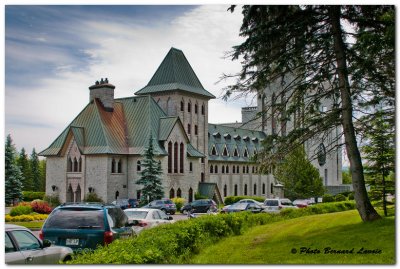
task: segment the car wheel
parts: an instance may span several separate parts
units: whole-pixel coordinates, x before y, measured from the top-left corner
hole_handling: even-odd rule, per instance
[[[182,212],[182,214],[185,214],[185,216],[188,212],[185,208]]]

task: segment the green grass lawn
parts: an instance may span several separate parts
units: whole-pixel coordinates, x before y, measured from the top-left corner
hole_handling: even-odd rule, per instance
[[[44,222],[44,219],[43,221],[39,221],[25,222],[6,222],[6,224],[13,224],[23,226],[30,229],[40,229],[42,226]]]
[[[242,235],[227,238],[214,245],[202,250],[199,254],[194,256],[190,263],[195,264],[395,264],[395,224],[394,215],[371,223],[363,223],[356,210],[342,212],[309,216],[289,220],[256,227]],[[361,251],[373,251],[374,253],[365,254],[357,253]],[[330,248],[331,253],[325,253],[325,248]],[[348,253],[339,253],[333,254],[333,250]]]

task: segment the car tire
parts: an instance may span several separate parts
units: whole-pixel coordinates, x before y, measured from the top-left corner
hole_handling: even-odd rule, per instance
[[[182,214],[185,214],[185,216],[188,212],[188,210],[184,209],[182,212]]]

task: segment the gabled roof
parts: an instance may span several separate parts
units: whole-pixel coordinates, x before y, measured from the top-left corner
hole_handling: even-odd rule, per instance
[[[206,90],[204,88],[190,65],[182,51],[172,47],[162,62],[149,82],[145,87],[135,93],[137,95],[150,94],[159,92],[174,91],[184,91],[203,96],[210,99],[216,97]]]

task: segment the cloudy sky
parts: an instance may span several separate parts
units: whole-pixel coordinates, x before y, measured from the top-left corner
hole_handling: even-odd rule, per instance
[[[24,147],[29,154],[33,147],[39,152],[46,148],[89,102],[89,88],[96,80],[107,77],[116,87],[115,94],[117,98],[130,96],[146,85],[171,47],[177,48],[182,50],[205,88],[216,96],[221,98],[222,88],[230,82],[216,83],[223,74],[234,73],[240,70],[240,63],[224,58],[225,53],[243,40],[238,35],[242,17],[240,12],[231,13],[227,11],[228,6],[216,5],[185,6],[181,5],[123,6],[41,6],[5,5],[5,136],[10,133],[18,150]],[[210,101],[209,122],[214,123],[241,121],[240,107],[252,105],[252,97],[246,99],[225,102],[219,98]]]

